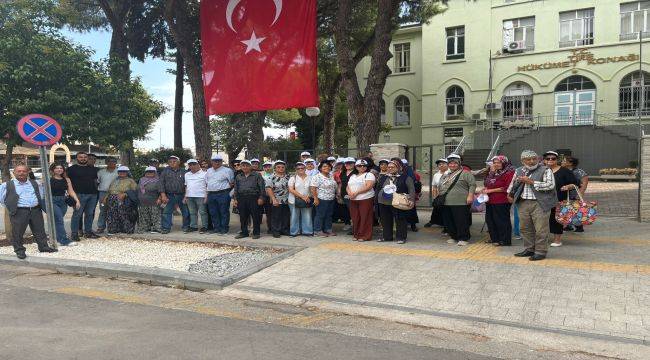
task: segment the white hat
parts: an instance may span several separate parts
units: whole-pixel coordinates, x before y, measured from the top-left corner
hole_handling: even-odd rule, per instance
[[[380,160],[379,160],[378,164],[381,164],[383,162],[388,163],[391,161],[387,159],[382,159]]]
[[[348,157],[344,159],[344,163],[354,163],[355,161],[356,160],[352,157]]]
[[[345,158],[342,158],[340,157],[336,159],[335,162],[336,163],[343,163]]]
[[[179,157],[174,155],[170,155],[168,159],[173,159],[178,160],[180,161]]]
[[[243,159],[245,160],[241,160],[240,163],[241,164],[246,164],[251,165],[251,161],[249,160]]]
[[[311,163],[315,163],[315,160],[311,158],[308,158],[304,160],[304,162],[305,164],[311,162]]]
[[[274,167],[276,165],[286,165],[286,163],[282,160],[278,160],[273,163]]]
[[[436,166],[437,165],[442,162],[442,163],[446,163],[448,162],[447,159],[443,158],[441,158],[435,161]]]
[[[126,166],[122,165],[123,166],[119,166],[117,169],[118,172],[127,172],[131,170]]]
[[[216,154],[212,156],[211,160],[214,161],[223,161],[223,157],[219,154]]]
[[[367,166],[367,162],[365,160],[361,159],[360,159],[355,162],[355,166]]]
[[[153,166],[148,166],[145,168],[145,172],[151,172],[149,171],[156,172],[157,172],[157,169]]]
[[[327,161],[336,161],[336,158],[333,156],[329,156],[327,159]]]
[[[406,165],[408,164],[408,160],[406,159],[401,159],[401,162]]]
[[[459,159],[461,158],[460,155],[453,153],[447,156],[447,161],[449,161],[451,159]]]
[[[274,164],[274,163],[270,161],[267,161],[263,163],[263,166],[267,166],[268,165],[273,166]]]
[[[559,154],[557,152],[553,151],[547,151],[541,156],[545,157],[547,155],[553,155],[557,157],[559,157]]]
[[[198,164],[198,161],[195,159],[191,159],[187,160],[187,162],[188,166],[190,164],[194,164],[194,163]]]
[[[256,158],[254,158],[250,160],[251,164],[253,162],[258,162],[259,164],[260,160]]]
[[[304,151],[299,155],[302,156],[309,156],[311,155],[308,151]]]

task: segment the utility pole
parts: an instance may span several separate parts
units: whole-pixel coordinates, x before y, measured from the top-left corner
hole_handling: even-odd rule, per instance
[[[643,132],[641,108],[641,104],[644,95],[642,91],[645,91],[644,86],[645,82],[643,78],[642,65],[642,40],[643,32],[639,30],[639,89],[637,105],[638,138],[638,158],[637,162],[639,182],[637,195],[638,199],[637,210],[638,216],[638,220],[641,221],[641,185],[642,163],[642,150]]]

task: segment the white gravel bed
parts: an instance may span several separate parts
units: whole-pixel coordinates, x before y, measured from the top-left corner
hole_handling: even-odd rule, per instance
[[[25,245],[27,255],[48,258],[57,258],[77,260],[94,261],[158,268],[181,271],[188,271],[190,265],[209,258],[214,258],[221,255],[237,253],[243,254],[252,252],[232,247],[218,247],[197,243],[161,241],[146,241],[135,239],[128,239],[100,238],[80,241],[78,246],[71,247],[59,246],[57,253],[39,253],[36,244]],[[11,246],[0,247],[0,254],[15,254]]]
[[[205,259],[190,265],[188,271],[194,273],[210,276],[222,277],[242,270],[260,262],[270,259],[276,255],[272,251],[264,250],[255,250],[251,251],[223,254],[211,258]]]

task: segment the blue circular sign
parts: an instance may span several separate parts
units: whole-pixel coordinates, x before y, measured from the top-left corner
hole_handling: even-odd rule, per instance
[[[20,136],[26,141],[35,145],[42,146],[46,146],[55,144],[61,139],[62,133],[61,126],[52,118],[45,115],[37,114],[31,114],[20,119],[17,124],[17,130]]]

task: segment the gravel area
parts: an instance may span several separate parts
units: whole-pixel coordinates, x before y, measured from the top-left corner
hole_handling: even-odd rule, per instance
[[[36,244],[26,245],[28,256],[32,256],[106,262],[183,271],[187,271],[191,264],[195,264],[207,259],[214,259],[226,254],[239,256],[245,254],[259,252],[235,247],[210,244],[161,241],[150,241],[124,238],[114,239],[101,238],[92,240],[83,240],[76,246],[72,247],[60,246],[58,253],[39,253]],[[14,254],[13,248],[9,246],[0,247],[0,254]],[[228,268],[234,269],[235,264]],[[253,255],[250,261],[255,258]]]
[[[253,251],[241,252],[218,255],[198,262],[190,265],[188,271],[190,272],[204,275],[220,277],[231,274],[244,269],[257,263],[270,259],[276,255],[274,252],[265,250],[255,250]]]

